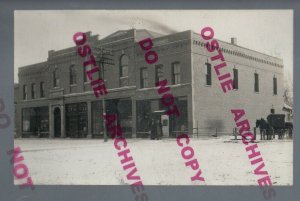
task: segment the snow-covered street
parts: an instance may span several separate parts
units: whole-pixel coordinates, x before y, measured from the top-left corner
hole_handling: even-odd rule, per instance
[[[112,140],[105,143],[101,139],[15,139],[15,147],[19,145],[23,152],[24,160],[35,185],[47,184],[54,185],[60,184],[67,185],[119,185],[126,184],[126,172],[123,170]],[[190,146],[195,150],[195,154],[199,162],[206,185],[257,185],[258,176],[253,173],[253,166],[251,166],[244,146],[240,140],[229,140],[233,137],[226,136],[216,139],[201,139],[191,138]],[[175,139],[152,140],[146,139],[128,139],[128,144],[139,174],[144,185],[195,185],[200,183],[192,183],[190,178],[195,173],[189,168],[185,167],[185,162],[180,153],[181,149],[177,144]],[[258,146],[266,165],[265,169],[268,171],[274,185],[293,185],[293,140],[286,140],[258,141]]]

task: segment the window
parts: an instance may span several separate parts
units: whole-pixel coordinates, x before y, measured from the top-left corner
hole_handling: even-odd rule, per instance
[[[31,86],[31,98],[34,99],[36,98],[36,85],[33,83]]]
[[[120,77],[127,77],[128,75],[128,68],[129,60],[127,56],[126,55],[122,55],[120,59]]]
[[[45,97],[45,84],[46,83],[42,82],[40,84],[40,96],[41,98]]]
[[[254,73],[254,77],[255,81],[254,86],[254,90],[255,92],[259,92],[259,75],[256,73]]]
[[[147,68],[141,68],[140,70],[141,84],[141,88],[147,88],[148,86],[148,73]]]
[[[129,60],[128,56],[124,55],[123,54],[120,58],[120,66],[119,70],[120,76],[120,84],[121,88],[123,86],[127,86],[128,84],[128,72]]]
[[[55,68],[54,72],[53,70],[53,85],[54,87],[58,87],[59,85],[60,79],[59,81],[58,72],[58,68]]]
[[[84,82],[88,82],[88,76],[86,72],[92,69],[92,65],[87,65],[89,66],[86,66],[83,68],[83,72]],[[99,72],[100,74],[100,69]]]
[[[77,82],[76,78],[76,74],[75,65],[71,65],[69,69],[70,83],[70,85],[76,84]]]
[[[155,81],[156,83],[162,80],[163,80],[163,65],[156,65],[155,68]]]
[[[277,95],[277,78],[275,77],[273,77],[273,95]]]
[[[180,82],[180,63],[178,62],[176,62],[172,64],[172,84],[179,84]]]
[[[23,85],[23,100],[27,100],[27,85]]]
[[[211,78],[212,80],[211,75],[211,64],[209,63],[205,63],[206,67],[206,85],[212,85],[212,81]]]
[[[234,67],[233,72],[233,89],[238,89],[238,69],[235,69]]]

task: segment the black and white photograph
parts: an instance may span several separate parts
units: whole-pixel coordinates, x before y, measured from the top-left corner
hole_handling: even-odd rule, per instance
[[[14,170],[14,185],[22,185],[30,180],[33,185],[163,185],[259,186],[293,186],[293,109],[293,10],[199,10],[135,10],[14,10],[14,139],[15,155],[22,156],[27,170]]]

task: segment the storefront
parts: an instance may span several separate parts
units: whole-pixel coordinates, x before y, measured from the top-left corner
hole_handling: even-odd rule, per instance
[[[78,103],[66,104],[66,137],[77,138],[83,138],[87,137],[88,129],[87,103],[83,102],[82,103]]]
[[[164,115],[164,112],[167,108],[162,104],[160,99],[144,100],[137,100],[137,109],[136,113],[137,123],[137,137],[148,137],[151,129],[151,122],[153,119],[161,121],[162,125],[168,132],[168,137],[175,137],[177,133],[184,132],[188,132],[188,120],[187,101],[187,97],[176,97],[174,101],[178,108],[180,112],[180,116],[179,117],[172,115],[170,116]]]
[[[29,108],[23,108],[22,111],[22,129],[23,137],[31,136],[42,137],[49,137],[49,108],[47,107],[33,107]]]

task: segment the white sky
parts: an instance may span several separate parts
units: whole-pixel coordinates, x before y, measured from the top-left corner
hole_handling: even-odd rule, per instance
[[[40,62],[46,61],[48,54],[48,50],[54,49],[55,50],[63,49],[74,45],[72,39],[73,34],[79,31],[85,32],[92,31],[92,34],[98,34],[102,38],[116,31],[134,28],[143,28],[158,32],[167,34],[173,31],[178,32],[188,30],[192,30],[198,33],[204,26],[209,26],[213,28],[215,32],[215,37],[221,40],[230,42],[230,37],[236,37],[238,45],[277,57],[282,58],[284,63],[285,73],[289,79],[286,80],[292,80],[293,68],[293,10],[78,10],[74,11],[70,10],[60,10],[52,11],[15,11],[14,38],[14,70],[15,68],[14,77],[16,83],[18,79],[17,74],[17,68],[23,66]]]

